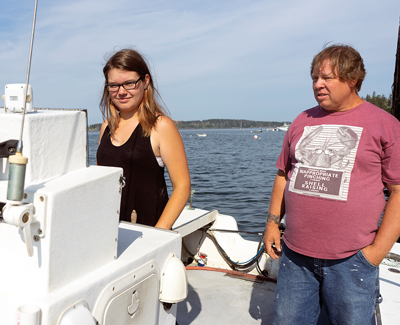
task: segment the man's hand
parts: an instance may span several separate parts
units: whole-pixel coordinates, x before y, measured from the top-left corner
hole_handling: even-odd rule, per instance
[[[275,260],[277,258],[278,258],[281,252],[281,243],[279,225],[281,218],[285,213],[284,192],[287,180],[287,174],[282,171],[283,170],[278,170],[274,183],[271,196],[269,210],[266,223],[266,229],[264,239],[264,248],[268,255]]]
[[[281,250],[281,242],[279,226],[280,218],[279,216],[268,213],[266,228],[264,239],[264,248],[268,255],[274,260],[279,257]]]
[[[367,260],[372,264],[378,266],[382,261],[390,250],[400,235],[400,184],[386,184],[390,194],[381,223],[374,240],[371,245],[367,246],[362,249],[362,252]]]
[[[372,264],[376,266],[379,266],[382,261],[385,257],[385,254],[382,254],[382,252],[376,251],[372,243],[371,245],[367,246],[362,249],[362,252],[365,258]]]

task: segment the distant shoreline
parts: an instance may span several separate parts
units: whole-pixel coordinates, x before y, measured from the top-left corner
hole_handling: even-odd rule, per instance
[[[208,120],[180,121],[175,121],[175,125],[176,125],[178,129],[237,129],[244,128],[249,129],[254,128],[258,129],[265,128],[273,128],[283,126],[286,122],[268,121],[239,120],[227,119],[212,119]],[[88,131],[100,131],[101,123],[89,125]]]

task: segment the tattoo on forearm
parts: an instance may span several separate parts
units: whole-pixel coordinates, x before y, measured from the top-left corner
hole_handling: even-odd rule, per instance
[[[274,222],[275,224],[279,224],[280,222],[280,216],[278,215],[273,215],[273,214],[269,212],[267,216],[267,223],[271,223]]]

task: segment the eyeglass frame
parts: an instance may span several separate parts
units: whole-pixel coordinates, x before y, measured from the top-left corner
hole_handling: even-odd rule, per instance
[[[140,77],[139,78],[139,79],[135,81],[125,81],[124,83],[120,84],[106,84],[105,86],[108,91],[114,93],[119,91],[121,86],[126,90],[135,90],[137,87],[138,82],[144,78]],[[134,87],[130,89],[126,89],[124,85],[127,83],[134,83]],[[109,86],[118,86],[118,89],[116,90],[111,90],[110,91]]]

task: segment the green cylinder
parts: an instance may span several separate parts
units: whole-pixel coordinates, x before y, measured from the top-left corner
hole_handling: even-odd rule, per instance
[[[26,168],[26,164],[19,164],[9,163],[9,174],[7,194],[7,200],[16,201],[22,201],[24,193],[24,187]]]

